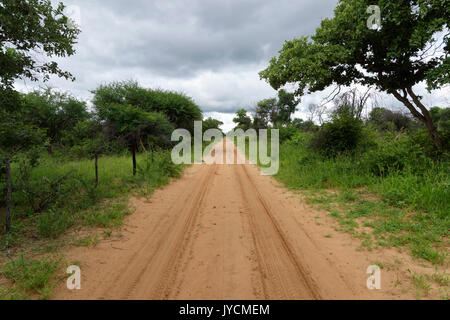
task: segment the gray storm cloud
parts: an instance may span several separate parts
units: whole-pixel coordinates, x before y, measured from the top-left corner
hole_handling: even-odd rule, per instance
[[[74,83],[53,77],[49,85],[71,92],[85,99],[92,97],[90,91],[103,83],[131,79],[139,81],[142,85],[182,91],[193,98],[205,112],[231,113],[242,107],[247,107],[259,100],[276,94],[270,86],[259,79],[258,72],[266,67],[271,57],[275,56],[286,40],[313,33],[323,18],[331,17],[338,0],[248,0],[230,1],[216,0],[164,1],[132,0],[65,0],[65,5],[79,7],[82,33],[76,46],[77,52],[75,56],[59,59],[61,66],[75,75],[77,79]],[[20,82],[16,85],[21,89],[30,89],[34,84]],[[304,100],[311,101],[311,97]]]
[[[257,74],[279,50],[285,40],[311,33],[323,17],[331,15],[337,0],[268,1],[254,0],[226,1],[181,1],[65,0],[66,5],[80,7],[82,32],[77,45],[77,55],[59,60],[62,66],[75,74],[77,80],[74,84],[58,79],[52,79],[51,85],[87,94],[101,83],[126,79],[135,79],[147,85],[181,90],[192,96],[206,111],[221,111],[230,112],[252,101],[274,94],[273,90],[258,78]]]

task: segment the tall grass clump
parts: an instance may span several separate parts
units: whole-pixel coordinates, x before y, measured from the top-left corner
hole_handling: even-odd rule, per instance
[[[360,135],[357,143],[353,145],[354,137],[350,139],[350,143],[337,144],[335,140],[345,140],[346,135],[335,135],[334,126],[349,125],[352,129],[354,124],[339,121],[338,124],[326,125],[316,134],[299,132],[280,146],[280,169],[276,177],[290,188],[317,191],[325,189],[340,194],[371,192],[382,206],[369,201],[364,215],[373,220],[366,225],[372,227],[380,245],[409,247],[413,255],[435,263],[443,263],[446,259],[446,252],[450,227],[450,218],[449,157],[444,152],[438,156],[418,139],[422,133],[413,134],[402,132],[380,132],[369,126],[365,126],[356,132]],[[352,214],[366,204],[357,196],[347,199],[330,196],[329,202],[345,200],[347,206],[353,206],[347,217],[352,218]],[[398,214],[392,215],[390,208],[396,208]]]
[[[0,232],[0,239],[4,245],[10,246],[14,238],[23,237],[56,239],[72,226],[79,224],[84,224],[110,227],[119,225],[122,220],[130,211],[124,206],[116,206],[114,202],[116,198],[120,199],[127,195],[133,190],[141,190],[145,193],[150,193],[156,188],[167,183],[171,177],[177,177],[181,174],[182,166],[174,165],[171,160],[169,151],[157,151],[139,154],[137,158],[138,174],[133,177],[129,154],[99,157],[98,166],[99,184],[95,183],[94,161],[90,159],[84,159],[72,161],[65,161],[48,155],[41,157],[38,164],[32,165],[25,159],[13,164],[13,193],[14,205],[13,216],[14,226],[12,234],[2,236],[3,228]],[[106,208],[103,203],[110,203],[111,208]]]

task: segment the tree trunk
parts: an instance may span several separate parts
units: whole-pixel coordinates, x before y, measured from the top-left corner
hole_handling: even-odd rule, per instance
[[[421,102],[419,98],[412,90],[412,88],[407,88],[407,91],[412,98],[414,102],[419,108],[422,112],[425,121],[424,122],[428,130],[430,137],[436,146],[438,150],[442,151],[442,146],[439,135],[437,129],[432,120],[431,115],[424,105]]]
[[[11,193],[12,195],[11,176],[11,171],[10,160],[9,156],[6,156],[5,160],[6,166],[6,186],[7,190],[6,203],[7,208],[6,209],[6,224],[5,222],[6,228],[6,230],[7,234],[10,230],[11,226],[11,222],[12,202],[12,198]]]
[[[136,170],[137,172],[136,167],[137,167],[136,162],[136,146],[137,145],[133,144],[132,149],[133,166],[133,176],[137,175],[136,174]]]
[[[143,151],[146,153],[147,151],[142,141],[142,138],[140,138],[140,145]]]
[[[46,149],[48,153],[48,155],[53,155],[52,148],[52,146],[50,145],[46,145]]]
[[[98,179],[99,181],[98,176],[98,155],[96,151],[95,154],[95,188],[97,188],[98,184]]]
[[[412,88],[403,89],[403,96],[395,90],[391,92],[397,100],[401,102],[409,109],[413,116],[417,118],[420,121],[424,123],[428,131],[430,137],[437,149],[440,151],[442,150],[442,146],[438,132],[434,124],[430,114],[426,108],[421,102],[419,98],[412,90]],[[408,94],[413,100],[414,104],[408,99]]]
[[[426,117],[426,121],[425,124],[427,128],[429,135],[431,139],[434,143],[437,149],[441,151],[442,150],[442,146],[438,131],[437,130],[431,118],[432,117]]]

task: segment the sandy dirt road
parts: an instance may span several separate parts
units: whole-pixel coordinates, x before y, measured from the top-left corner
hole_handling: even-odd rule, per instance
[[[383,290],[368,290],[366,286],[366,270],[373,260],[382,257],[387,258],[391,252],[373,253],[355,251],[357,242],[348,235],[336,233],[331,240],[323,236],[330,230],[318,225],[314,218],[318,213],[300,201],[299,197],[280,187],[273,178],[261,175],[255,165],[212,165],[200,164],[188,168],[182,178],[157,191],[150,199],[131,199],[129,204],[137,210],[127,220],[122,232],[113,239],[103,241],[94,248],[72,248],[66,254],[68,261],[78,261],[82,271],[82,289],[69,291],[63,282],[55,291],[55,299],[378,299],[409,298],[408,294],[398,292],[390,288],[399,275],[393,272],[383,273]],[[236,152],[232,144],[225,141],[228,152]]]

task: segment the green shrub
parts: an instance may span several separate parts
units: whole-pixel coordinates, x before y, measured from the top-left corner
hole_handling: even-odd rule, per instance
[[[1,274],[10,279],[22,290],[28,293],[38,294],[41,298],[46,299],[50,298],[51,291],[55,284],[52,280],[53,274],[57,270],[61,260],[53,258],[38,260],[27,258],[22,255],[15,260],[10,261],[1,272]],[[17,295],[24,297],[24,296],[20,291]]]
[[[423,150],[427,157],[433,158],[435,160],[450,159],[450,131],[438,130],[443,150],[438,150],[435,145],[431,140],[427,130],[423,129],[416,132],[416,133],[411,135],[411,141]]]
[[[293,125],[287,125],[289,126],[281,127],[282,126],[273,128],[279,130],[279,141],[280,143],[284,143],[286,141],[290,140],[298,133],[298,129]]]
[[[120,225],[125,217],[131,213],[125,204],[115,204],[106,208],[101,206],[88,211],[82,217],[85,224],[91,226],[96,226],[109,228],[110,227],[116,227]]]
[[[74,191],[80,189],[80,185],[79,180],[75,179],[74,172],[70,171],[68,173],[62,174],[56,174],[52,176],[43,176],[38,179],[30,179],[30,173],[25,173],[19,176],[19,180],[17,185],[15,188],[19,196],[16,201],[22,201],[26,202],[33,213],[38,213],[56,205],[61,202],[66,201]]]
[[[348,151],[352,151],[356,149],[363,136],[363,125],[362,121],[346,113],[333,114],[332,121],[325,123],[322,127],[313,137],[309,146],[314,150],[322,154],[322,155],[334,157],[340,153]]]
[[[38,216],[37,221],[37,228],[40,235],[45,238],[49,238],[54,239],[58,237],[74,224],[74,215],[64,210],[51,209],[47,212],[43,213]]]

